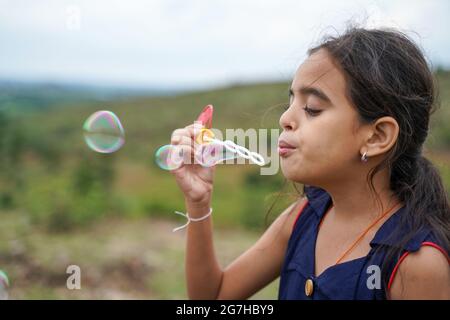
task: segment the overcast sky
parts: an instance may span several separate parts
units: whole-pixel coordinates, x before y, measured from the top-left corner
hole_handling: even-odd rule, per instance
[[[407,32],[421,45],[435,66],[440,65],[450,68],[450,0],[371,1],[279,0],[266,1],[258,0],[87,0],[0,0],[0,79],[59,81],[101,85],[178,88],[183,87],[206,87],[238,82],[289,79],[304,58],[306,50],[326,33],[343,30],[346,22],[350,19],[370,27],[393,26]]]

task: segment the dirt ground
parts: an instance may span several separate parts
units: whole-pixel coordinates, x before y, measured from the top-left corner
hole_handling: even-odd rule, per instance
[[[173,234],[171,229],[184,223],[180,216],[179,223],[173,220],[155,219],[106,219],[86,229],[67,233],[51,234],[30,225],[26,219],[14,213],[1,213],[2,217],[0,227],[1,236],[0,253],[0,268],[8,274],[11,285],[9,292],[9,299],[186,299],[184,268],[185,230]],[[219,260],[224,267],[248,248],[257,240],[259,234],[241,230],[215,230],[215,246]],[[67,290],[66,281],[69,276],[66,272],[68,265],[78,265],[81,270],[81,290]],[[253,297],[261,299],[277,299],[278,280],[273,283]]]

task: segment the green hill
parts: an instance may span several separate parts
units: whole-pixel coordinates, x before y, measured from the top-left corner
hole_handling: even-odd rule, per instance
[[[93,219],[106,215],[144,216],[149,215],[160,215],[171,217],[173,210],[182,210],[184,205],[182,195],[178,190],[170,173],[159,169],[154,162],[154,154],[158,147],[168,143],[172,131],[191,123],[206,104],[214,104],[214,127],[223,130],[227,128],[278,128],[278,120],[283,110],[281,106],[287,102],[288,83],[262,83],[251,85],[235,86],[200,92],[193,92],[173,96],[128,98],[115,101],[97,101],[80,103],[77,107],[67,108],[52,107],[42,112],[27,113],[9,118],[10,127],[14,129],[5,143],[11,150],[20,155],[2,162],[9,168],[3,178],[4,204],[21,208],[37,222],[42,222],[57,230],[87,223]],[[225,225],[241,225],[258,228],[263,225],[264,215],[275,193],[280,190],[284,180],[280,172],[277,176],[260,176],[258,167],[254,165],[221,166],[217,172],[214,196],[213,200],[218,223]],[[120,118],[125,129],[126,141],[124,147],[114,154],[98,154],[88,149],[83,139],[82,126],[86,118],[96,110],[111,110]],[[450,146],[450,89],[450,77],[448,72],[441,72],[436,76],[440,84],[441,108],[432,116],[432,127],[426,150],[442,171],[446,185],[450,189],[450,172],[448,157]],[[292,199],[280,201],[280,208]]]

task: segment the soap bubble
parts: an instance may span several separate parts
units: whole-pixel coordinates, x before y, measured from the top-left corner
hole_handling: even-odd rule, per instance
[[[8,298],[9,279],[4,271],[0,270],[0,300],[7,300]]]
[[[171,145],[164,145],[157,150],[155,154],[155,160],[157,164],[161,169],[168,170],[173,170],[179,168],[183,163],[183,150],[179,146]]]
[[[122,147],[125,141],[124,135],[125,136],[123,127],[118,117],[113,112],[104,110],[93,113],[86,121],[83,126],[85,140],[88,146],[93,150],[100,153],[111,153],[116,151]]]

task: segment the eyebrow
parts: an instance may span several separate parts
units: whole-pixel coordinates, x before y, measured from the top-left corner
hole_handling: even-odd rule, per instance
[[[315,87],[304,87],[306,86],[302,87],[297,91],[299,92],[303,95],[313,95],[322,100],[326,102],[331,102],[331,99],[321,90]],[[294,92],[291,87],[289,90],[289,96],[293,96],[294,94]]]

